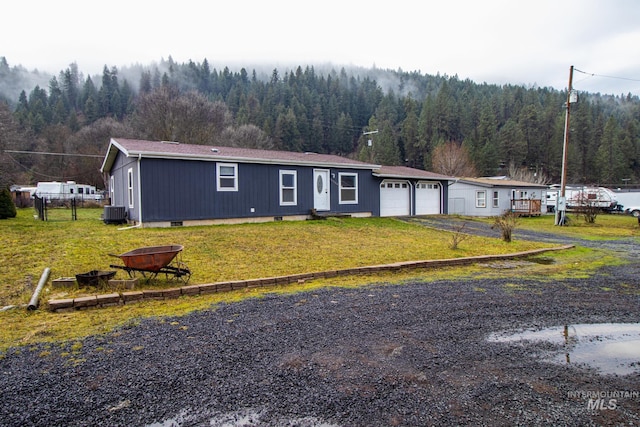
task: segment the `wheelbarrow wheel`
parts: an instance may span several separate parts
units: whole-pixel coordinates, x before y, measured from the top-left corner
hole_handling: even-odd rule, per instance
[[[191,273],[187,265],[182,262],[176,262],[174,265],[176,269],[176,272],[175,277],[186,285],[189,281],[190,279]]]

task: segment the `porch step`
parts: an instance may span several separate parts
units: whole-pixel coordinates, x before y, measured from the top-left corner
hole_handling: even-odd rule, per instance
[[[326,219],[332,217],[351,217],[351,214],[347,213],[339,213],[323,212],[319,212],[318,213],[316,209],[311,209],[310,214],[313,220],[314,219]]]

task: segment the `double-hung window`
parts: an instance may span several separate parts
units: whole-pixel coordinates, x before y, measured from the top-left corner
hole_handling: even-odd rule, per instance
[[[280,170],[279,173],[280,202],[280,206],[293,206],[297,204],[297,171],[293,170]]]
[[[476,208],[485,208],[486,206],[486,191],[484,190],[479,190],[477,191],[476,192]]]
[[[109,190],[110,198],[110,204],[114,205],[115,203],[115,179],[113,175],[110,178]]]
[[[339,204],[358,204],[358,175],[354,173],[339,173]]]
[[[493,199],[492,197],[493,202],[492,206],[495,208],[498,208],[499,206],[499,192],[497,191],[493,191]]]
[[[134,183],[133,174],[133,169],[129,168],[127,171],[127,179],[128,199],[128,203],[130,208],[134,208],[134,186],[133,181]]]
[[[238,191],[238,165],[234,163],[217,163],[216,169],[217,175],[217,191]]]

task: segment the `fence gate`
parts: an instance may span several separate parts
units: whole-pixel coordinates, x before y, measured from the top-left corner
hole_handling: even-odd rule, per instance
[[[44,221],[48,221],[48,203],[46,198],[42,197],[34,196],[34,206],[39,220]],[[75,221],[77,218],[77,200],[74,198],[69,200],[69,206],[71,210],[71,219]]]
[[[45,198],[37,197],[39,196],[34,196],[34,206],[37,213],[38,217],[39,220],[46,221],[47,219],[47,202]]]

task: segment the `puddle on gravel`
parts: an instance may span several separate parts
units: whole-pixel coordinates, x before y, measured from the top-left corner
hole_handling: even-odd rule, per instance
[[[603,324],[581,324],[560,326],[540,330],[511,333],[505,332],[492,334],[487,340],[494,342],[511,343],[518,343],[526,341],[544,341],[560,347],[558,351],[551,352],[545,359],[551,362],[563,364],[585,365],[598,369],[601,374],[609,374],[626,375],[640,372],[640,323],[607,323]]]

